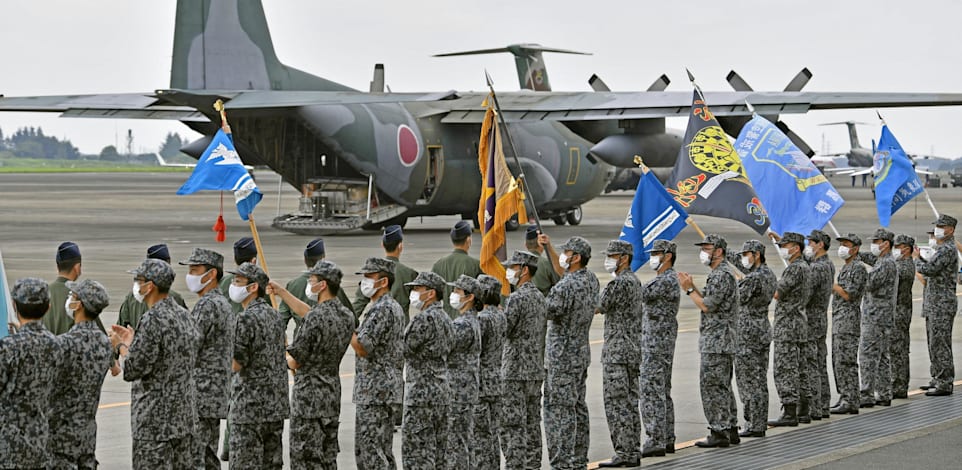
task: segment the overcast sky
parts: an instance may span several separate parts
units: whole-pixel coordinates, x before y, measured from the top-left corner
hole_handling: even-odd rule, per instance
[[[596,72],[616,91],[644,90],[662,72],[674,81],[667,90],[690,91],[684,72],[689,66],[704,90],[730,90],[723,77],[734,67],[756,90],[780,90],[805,65],[815,74],[806,91],[961,92],[962,1],[821,0],[801,2],[745,1],[479,1],[423,0],[411,2],[371,1],[264,0],[264,6],[278,56],[285,64],[366,91],[375,62],[385,63],[388,86],[394,91],[483,90],[483,69],[490,71],[499,90],[518,90],[513,59],[508,55],[431,58],[431,54],[528,42],[594,53],[590,56],[546,55],[546,61],[554,90],[588,90],[587,77]],[[145,92],[168,87],[175,0],[21,1],[0,0],[1,94],[13,96],[115,92]],[[0,113],[0,128],[8,135],[20,126],[39,125],[50,135],[69,138],[84,153],[96,153],[116,140],[123,148],[126,129],[133,129],[136,151],[155,151],[168,131],[197,136],[180,124],[172,121],[65,119],[50,114]],[[962,157],[960,107],[883,110],[889,126],[908,152]],[[863,146],[880,134],[872,109],[788,115],[782,118],[817,151],[826,139],[832,151],[846,151],[849,141],[843,127],[819,127],[823,121],[861,120],[872,124],[859,129]],[[684,120],[671,120],[669,126],[683,129]]]

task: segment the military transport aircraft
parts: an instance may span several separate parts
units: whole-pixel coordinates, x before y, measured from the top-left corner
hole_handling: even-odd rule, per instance
[[[275,53],[261,2],[256,0],[178,0],[169,88],[143,93],[0,98],[0,111],[58,112],[67,117],[174,119],[207,136],[213,136],[220,124],[212,105],[218,99],[225,101],[239,153],[246,164],[268,166],[303,193],[298,212],[275,218],[274,227],[298,233],[321,234],[406,221],[409,217],[454,214],[473,219],[480,191],[477,144],[487,92],[384,93],[383,68],[377,68],[368,93],[283,65]],[[678,141],[665,132],[664,118],[689,115],[692,92],[539,92],[523,91],[499,93],[505,119],[518,147],[521,169],[508,157],[513,172],[524,172],[532,198],[527,199],[542,217],[563,217],[568,223],[580,223],[580,205],[600,194],[617,167],[632,168],[634,155],[641,155],[649,167],[671,167],[678,153],[662,141]],[[761,114],[798,113],[822,109],[962,105],[962,94],[763,92],[706,92],[707,103],[723,123],[750,117],[747,101]],[[184,151],[198,157],[209,137],[186,146]],[[732,135],[738,128],[725,128]]]

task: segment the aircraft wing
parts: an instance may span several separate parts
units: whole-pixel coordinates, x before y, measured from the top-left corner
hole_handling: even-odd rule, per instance
[[[58,96],[10,97],[0,96],[0,111],[21,112],[59,112],[65,117],[125,118],[142,119],[163,119],[208,122],[207,118],[193,108],[166,103],[150,93],[129,93],[127,94],[66,95]]]

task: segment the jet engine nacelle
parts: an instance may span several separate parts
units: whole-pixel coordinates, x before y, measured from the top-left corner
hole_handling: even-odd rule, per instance
[[[605,162],[616,167],[627,168],[637,167],[633,160],[636,155],[641,157],[646,165],[650,167],[668,167],[673,166],[682,143],[682,136],[675,133],[657,133],[655,134],[625,134],[613,135],[606,137],[597,143],[590,149],[590,153]]]

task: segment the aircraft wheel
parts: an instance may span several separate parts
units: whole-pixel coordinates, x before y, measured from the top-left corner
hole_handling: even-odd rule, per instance
[[[564,215],[560,216],[552,217],[552,219],[556,225],[562,226],[566,223],[566,219]]]
[[[566,219],[569,224],[573,226],[576,226],[580,224],[582,220],[582,211],[581,206],[577,206],[566,215]]]
[[[518,222],[517,215],[515,215],[505,223],[505,230],[509,232],[517,231],[520,227],[520,223]]]

